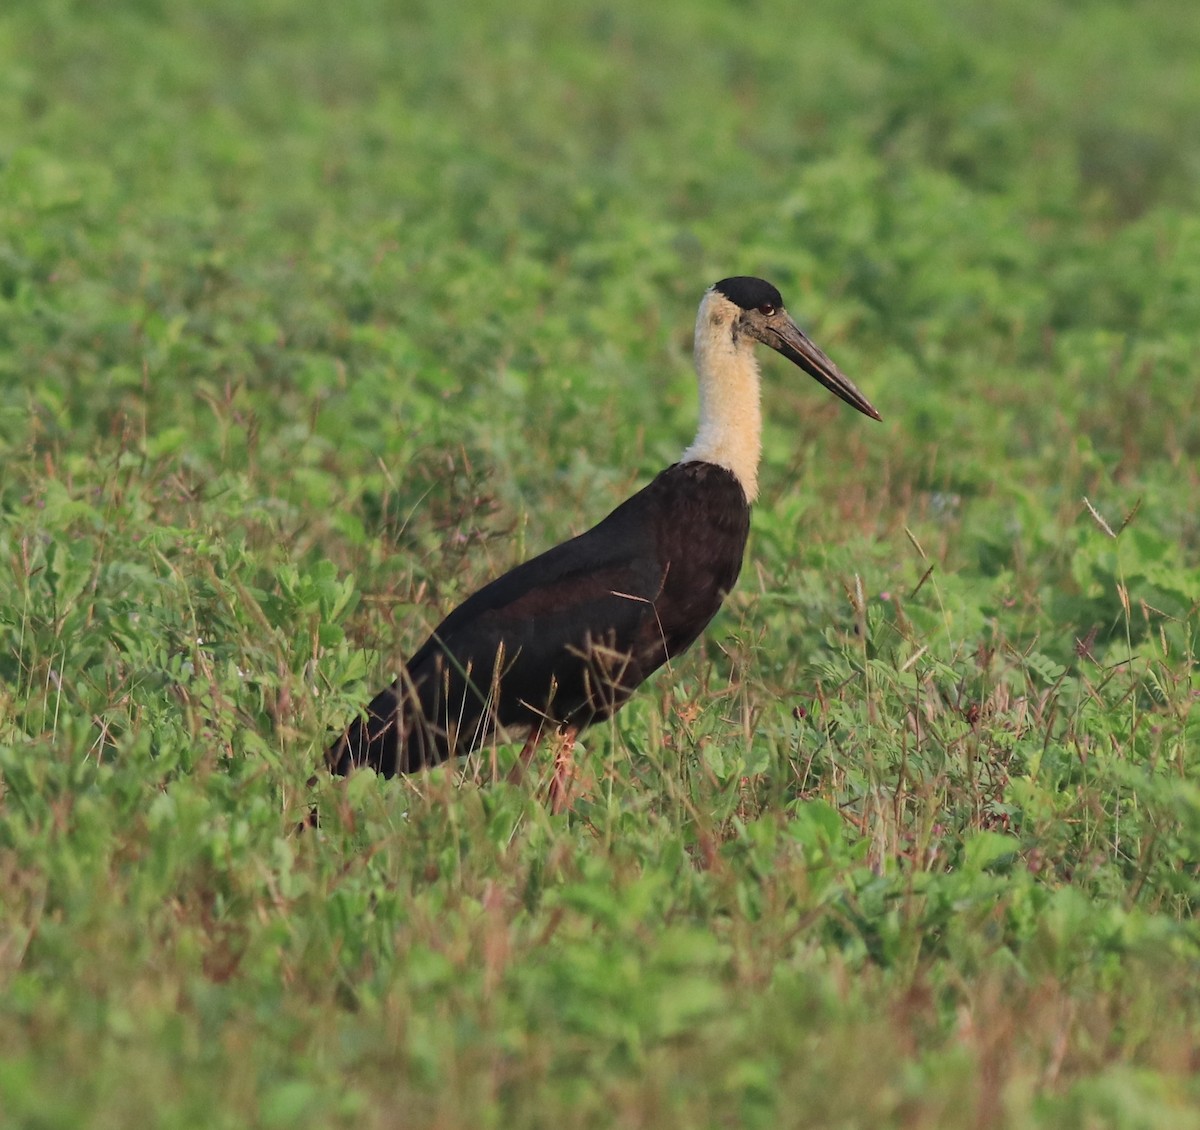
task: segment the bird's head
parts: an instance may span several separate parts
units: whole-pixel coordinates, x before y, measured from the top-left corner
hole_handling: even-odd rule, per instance
[[[770,283],[757,277],[739,276],[724,279],[714,284],[706,294],[697,324],[697,345],[738,349],[751,341],[762,342],[789,359],[841,399],[859,411],[877,420],[882,418],[863,394],[803,332],[787,312],[780,292]]]

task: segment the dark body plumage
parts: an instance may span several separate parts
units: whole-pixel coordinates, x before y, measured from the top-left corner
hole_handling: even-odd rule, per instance
[[[610,716],[650,674],[691,645],[711,620],[740,574],[751,511],[743,487],[729,470],[703,461],[673,464],[590,530],[520,565],[483,587],[447,616],[407,664],[399,679],[378,695],[329,752],[330,767],[340,774],[362,764],[387,775],[412,772],[480,747],[500,731],[511,739],[552,727],[579,729]]]

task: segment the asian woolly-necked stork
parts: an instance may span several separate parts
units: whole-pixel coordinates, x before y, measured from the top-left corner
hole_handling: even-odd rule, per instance
[[[327,752],[329,768],[340,775],[365,765],[387,776],[412,772],[476,750],[490,742],[526,740],[517,769],[528,762],[543,735],[556,730],[561,735],[550,792],[555,810],[567,802],[571,745],[580,729],[611,716],[652,672],[690,646],[714,616],[739,575],[757,483],[761,446],[760,376],[753,345],[760,342],[775,349],[861,413],[881,418],[865,396],[795,324],[774,285],[756,277],[730,277],[711,286],[700,303],[695,329],[694,359],[699,385],[699,429],[681,458],[591,529],[523,563],[483,587],[449,614],[404,666],[397,680],[377,695]]]

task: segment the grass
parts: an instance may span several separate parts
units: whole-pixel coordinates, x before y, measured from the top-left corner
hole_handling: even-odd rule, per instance
[[[0,1124],[18,1126],[1200,1127],[1197,870],[1200,848],[1197,682],[1200,417],[1193,378],[1200,319],[1200,33],[1184,3],[825,4],[489,5],[77,3],[10,3],[0,24]],[[308,782],[326,740],[447,608],[497,571],[595,521],[686,446],[696,419],[689,328],[702,288],[728,273],[760,273],[884,414],[882,426],[857,418],[783,365],[768,361],[764,481],[742,583],[703,641],[581,745],[591,788],[571,817],[551,817],[530,787],[490,784],[490,760],[408,781]],[[318,834],[295,833],[314,796],[323,816]]]

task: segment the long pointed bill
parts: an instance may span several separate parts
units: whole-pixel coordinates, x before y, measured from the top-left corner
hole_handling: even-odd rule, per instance
[[[878,412],[857,388],[837,367],[799,328],[788,316],[784,316],[769,326],[764,337],[765,343],[796,364],[841,399],[864,414],[877,420],[881,419]]]

